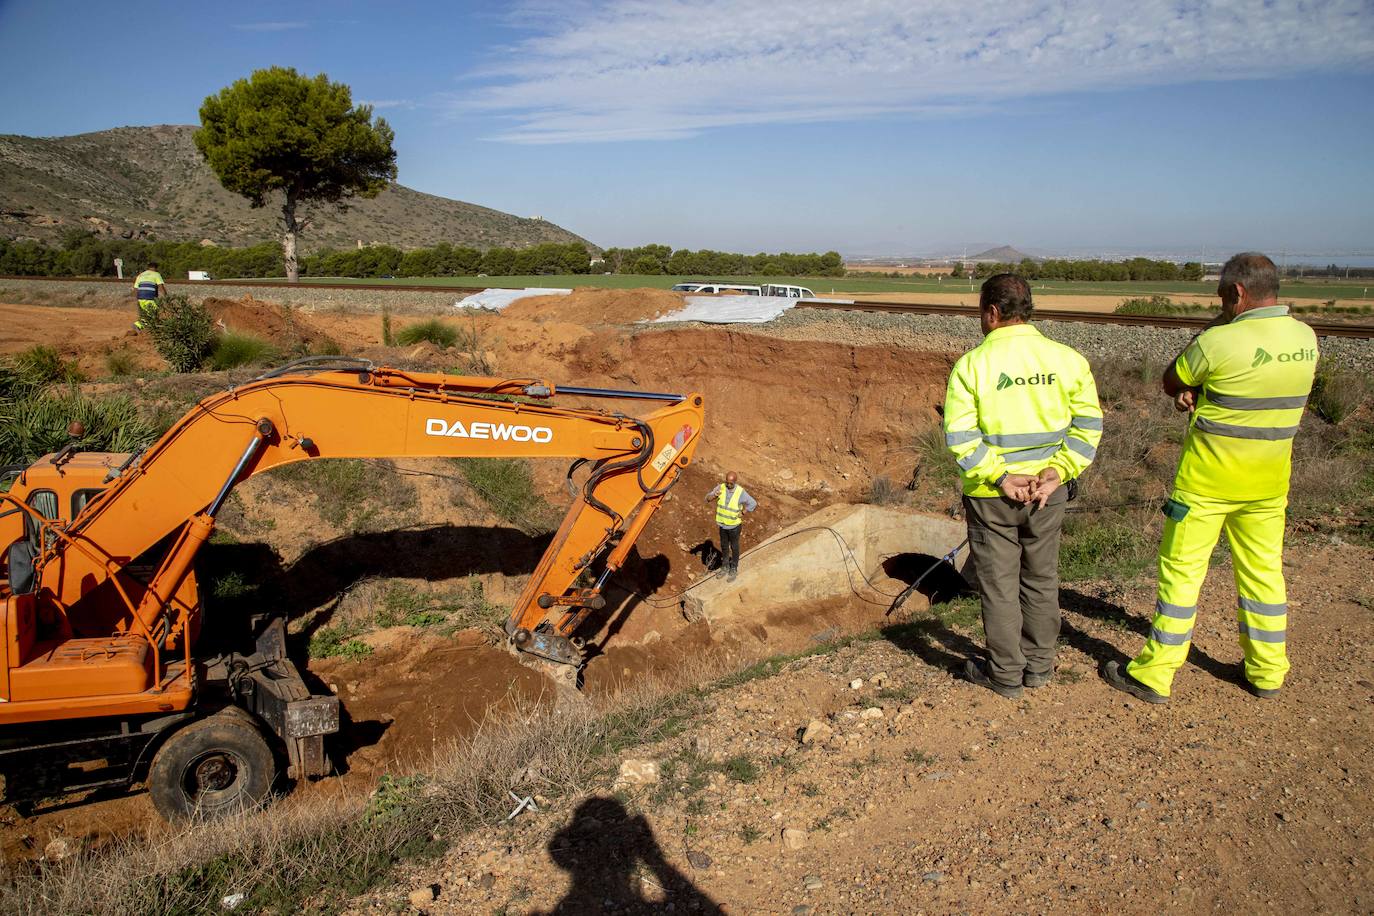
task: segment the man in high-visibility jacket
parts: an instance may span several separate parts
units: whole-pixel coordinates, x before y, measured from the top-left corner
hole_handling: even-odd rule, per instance
[[[988,654],[986,663],[969,658],[963,672],[970,681],[1009,698],[1020,697],[1023,687],[1044,687],[1052,680],[1061,618],[1058,597],[1058,547],[1068,493],[1061,485],[1077,477],[1093,462],[1103,429],[1095,381],[1086,360],[1071,348],[1043,337],[1029,322],[1033,307],[1029,284],[1016,274],[1000,274],[985,281],[980,292],[980,316],[985,340],[958,360],[950,375],[944,407],[944,437],[960,468],[970,545],[976,568]]]
[[[156,315],[159,299],[166,295],[164,280],[158,271],[158,264],[150,261],[147,268],[138,274],[134,282],[134,289],[137,299],[138,313],[133,327],[137,330],[144,330]]]
[[[1165,373],[1162,385],[1179,410],[1192,412],[1173,491],[1163,510],[1166,516],[1159,554],[1158,598],[1151,631],[1142,651],[1123,668],[1113,661],[1104,669],[1109,684],[1151,703],[1166,703],[1174,675],[1188,657],[1198,597],[1218,535],[1224,530],[1231,548],[1238,602],[1239,638],[1244,655],[1243,674],[1251,692],[1264,699],[1278,695],[1289,667],[1286,652],[1287,603],[1282,567],[1283,538],[1293,443],[1313,381],[1318,354],[1316,334],[1277,303],[1279,281],[1274,262],[1260,253],[1239,253],[1223,266],[1218,289],[1223,308],[1218,318],[1189,344]]]
[[[720,546],[722,557],[722,565],[725,570],[727,581],[734,581],[737,576],[740,554],[740,536],[743,512],[753,512],[757,507],[757,502],[737,483],[738,475],[733,470],[726,474],[725,483],[717,485],[706,497],[706,502],[716,502],[716,522],[720,531]]]

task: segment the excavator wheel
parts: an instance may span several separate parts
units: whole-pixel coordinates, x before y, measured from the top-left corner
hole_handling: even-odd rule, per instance
[[[166,820],[175,821],[194,817],[211,818],[259,806],[267,800],[276,774],[274,755],[260,731],[248,716],[231,707],[221,712],[181,728],[170,736],[155,755],[149,771],[148,789],[155,808]]]

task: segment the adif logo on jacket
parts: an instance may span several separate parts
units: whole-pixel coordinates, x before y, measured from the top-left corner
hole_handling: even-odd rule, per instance
[[[1280,363],[1309,361],[1317,359],[1317,350],[1310,348],[1303,348],[1290,352],[1282,353],[1275,357],[1270,354],[1261,347],[1257,347],[1251,366],[1252,369],[1269,363],[1276,359]]]
[[[1036,373],[1028,377],[1010,377],[1004,372],[999,375],[996,390],[1000,391],[1013,386],[1055,384],[1057,373]]]

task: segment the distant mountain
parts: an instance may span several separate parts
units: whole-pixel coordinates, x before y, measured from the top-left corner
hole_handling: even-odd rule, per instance
[[[129,127],[59,138],[0,135],[0,237],[53,242],[73,227],[115,237],[191,241],[206,239],[218,245],[243,245],[277,239],[279,211],[270,207],[252,210],[245,199],[223,189],[193,144],[194,126]],[[577,242],[596,248],[584,239],[541,218],[524,218],[473,204],[425,194],[394,183],[373,200],[355,200],[343,214],[325,206],[314,209],[312,226],[300,237],[304,252],[382,242],[401,248],[428,247],[441,241],[483,249]]]
[[[1030,256],[1010,246],[1003,246],[991,248],[976,254],[970,255],[968,259],[978,261],[994,261],[998,263],[1017,263]]]

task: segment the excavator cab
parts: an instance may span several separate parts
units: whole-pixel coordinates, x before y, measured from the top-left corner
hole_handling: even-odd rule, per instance
[[[65,448],[10,476],[8,492],[0,493],[0,650],[0,776],[4,777],[4,801],[23,804],[47,797],[147,780],[156,807],[168,819],[227,810],[265,798],[275,777],[277,751],[287,760],[287,773],[296,779],[329,773],[323,742],[338,726],[338,700],[333,697],[313,697],[287,655],[283,621],[263,618],[244,622],[255,629],[257,651],[249,655],[216,654],[197,644],[201,629],[201,602],[194,568],[186,570],[153,628],[126,611],[144,598],[175,545],[166,537],[138,557],[100,556],[118,574],[98,583],[93,576],[78,601],[66,604],[45,580],[44,569],[60,570],[60,549],[77,549],[66,533],[105,496],[111,483],[135,456],[117,453],[82,453]]]
[[[0,544],[5,544],[5,581],[0,580],[0,590],[8,590],[1,639],[8,650],[2,695],[9,704],[62,704],[73,711],[107,696],[141,694],[157,684],[149,640],[128,638],[114,616],[83,618],[81,632],[75,632],[70,618],[48,589],[39,588],[38,566],[58,547],[59,532],[105,492],[112,471],[130,456],[110,453],[81,453],[66,449],[43,457],[13,480],[0,524]]]

